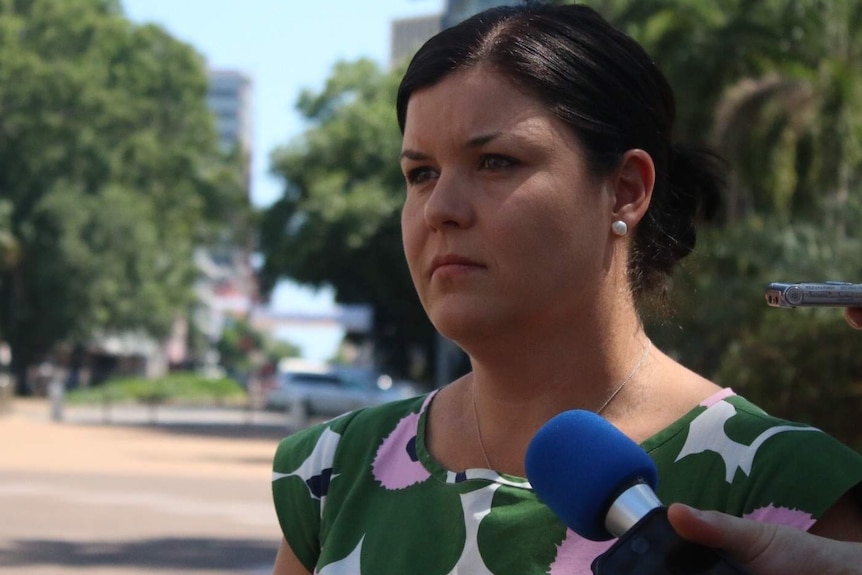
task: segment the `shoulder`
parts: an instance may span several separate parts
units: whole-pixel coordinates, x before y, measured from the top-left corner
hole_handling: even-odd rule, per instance
[[[276,451],[273,466],[274,473],[291,473],[302,465],[313,466],[318,469],[331,467],[342,445],[371,447],[392,432],[399,422],[412,415],[418,416],[425,404],[429,394],[414,397],[350,412],[328,421],[320,423],[294,433],[281,440]]]
[[[339,483],[349,487],[370,468],[376,452],[402,421],[407,421],[414,430],[418,422],[418,415],[428,399],[426,395],[354,411],[331,420],[296,432],[282,439],[277,448],[273,462],[272,491],[276,515],[283,534],[295,555],[308,570],[312,571],[320,556],[322,523],[330,514],[326,501],[334,496],[343,498],[345,492],[336,488]]]
[[[758,439],[760,444],[767,439],[785,432],[796,431],[819,432],[819,430],[809,425],[793,422],[772,416],[743,397],[736,394],[728,387],[704,400],[679,419],[643,443],[643,447],[648,451],[662,451],[682,443],[693,449],[693,443],[703,443],[705,447],[724,442],[739,442],[749,445]],[[681,451],[688,451],[685,446]]]
[[[862,480],[862,456],[827,434],[812,426],[772,416],[744,398],[725,390],[702,404],[651,440],[648,450],[656,461],[668,495],[676,500],[688,499],[704,507],[714,508],[737,514],[789,514],[789,510],[804,511],[806,527],[838,499]]]
[[[783,455],[804,451],[801,447],[813,445],[830,446],[851,456],[854,452],[821,430],[808,424],[789,420],[771,415],[755,404],[729,390],[700,405],[681,421],[685,430],[685,443],[678,458],[700,446],[706,448],[719,446],[745,448],[747,456],[752,458],[771,452],[777,452]]]
[[[685,416],[647,442],[644,447],[649,451],[666,452],[677,461],[703,453],[709,453],[722,459],[735,461],[737,467],[747,473],[755,462],[761,464],[766,460],[791,458],[795,461],[783,461],[782,465],[792,464],[797,461],[824,459],[824,463],[836,456],[841,456],[833,463],[848,462],[853,468],[862,465],[862,456],[819,429],[810,425],[773,416],[746,399],[727,389],[703,402]],[[732,479],[728,469],[728,482]]]
[[[818,428],[807,424],[772,416],[742,397],[735,395],[723,400],[734,409],[723,425],[723,433],[729,440],[744,446],[749,458],[760,467],[761,471],[787,473],[790,469],[802,481],[813,487],[827,488],[832,478],[839,484],[842,493],[862,480],[862,455]],[[705,428],[703,432],[719,434],[722,430]],[[713,406],[720,411],[729,412],[727,407]],[[713,418],[721,420],[725,416]]]

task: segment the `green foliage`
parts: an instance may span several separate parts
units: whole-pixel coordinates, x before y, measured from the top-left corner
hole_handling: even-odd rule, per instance
[[[230,321],[224,328],[216,348],[220,356],[220,365],[230,372],[247,371],[251,369],[251,357],[253,352],[261,350],[264,345],[264,339],[262,334],[252,329],[246,321]]]
[[[239,404],[246,400],[246,391],[232,378],[210,378],[192,373],[178,373],[155,379],[135,378],[113,379],[95,387],[72,390],[65,397],[70,404],[91,404],[107,402],[116,403],[147,403],[190,404],[199,405],[233,403]]]
[[[85,341],[93,332],[107,333],[133,329],[161,337],[192,299],[193,263],[191,255],[194,246],[219,238],[246,208],[239,162],[219,151],[213,117],[206,104],[207,79],[203,60],[195,51],[154,25],[135,26],[122,15],[117,2],[108,0],[0,0],[0,205],[10,206],[8,217],[0,227],[0,237],[14,240],[16,261],[0,268],[0,330],[11,342],[16,373],[23,374],[27,366],[61,342]]]
[[[20,248],[17,240],[14,236],[11,231],[10,219],[12,208],[11,204],[5,200],[0,200],[0,271],[14,267],[18,261],[20,253]],[[0,337],[2,337],[2,332],[0,332]]]
[[[617,0],[595,3],[612,20],[640,41],[666,74],[677,95],[676,138],[687,142],[709,143],[717,147],[733,164],[727,209],[729,218],[775,210],[789,214],[805,214],[823,193],[847,195],[850,183],[861,178],[862,144],[862,43],[858,39],[862,24],[862,3],[851,0],[719,0],[712,2],[693,2],[685,0]]]
[[[723,224],[699,231],[698,250],[677,271],[672,294],[673,317],[647,322],[655,342],[701,374],[741,391],[778,415],[814,423],[861,447],[862,435],[854,429],[855,415],[862,408],[859,336],[845,325],[839,310],[778,310],[766,307],[762,292],[770,281],[829,280],[862,281],[862,236],[853,225],[862,214],[862,34],[862,3],[851,0],[718,0],[710,3],[681,0],[606,0],[591,3],[642,43],[668,77],[677,97],[676,139],[715,146],[730,161],[729,187]]]
[[[399,169],[400,135],[394,115],[394,99],[401,71],[385,73],[369,60],[338,64],[321,93],[304,92],[297,106],[310,125],[303,136],[273,153],[273,171],[285,181],[284,195],[261,215],[260,247],[265,259],[261,283],[270,289],[281,276],[314,286],[332,285],[339,303],[369,303],[374,309],[374,342],[384,365],[395,374],[408,373],[412,346],[430,351],[434,333],[415,295],[402,252],[399,209],[403,200],[403,177]]]
[[[810,70],[826,54],[824,22],[827,4],[842,4],[849,0],[833,2],[821,0],[719,0],[708,2],[681,0],[619,0],[612,3],[608,17],[642,43],[668,77],[677,94],[678,113],[677,134],[681,139],[697,141],[707,139],[713,127],[713,115],[724,90],[743,78],[758,77],[778,69],[789,72]]]
[[[298,347],[287,342],[278,341],[255,329],[246,321],[239,319],[231,319],[225,327],[216,348],[220,355],[220,365],[232,374],[246,374],[261,368],[264,363],[276,364],[280,359],[288,357],[297,357],[301,354]]]
[[[672,317],[655,323],[655,330],[671,349],[691,367],[700,372],[712,375],[718,368],[726,349],[743,334],[757,330],[760,324],[772,320],[776,314],[785,314],[802,320],[803,314],[770,308],[765,304],[764,290],[771,281],[798,281],[857,278],[861,270],[856,256],[862,248],[860,237],[849,238],[811,223],[801,223],[791,226],[779,218],[752,217],[740,222],[700,232],[697,252],[686,260],[676,275],[672,295],[674,313]]]
[[[287,341],[268,339],[264,349],[264,353],[267,361],[276,366],[279,360],[286,358],[300,357],[301,351],[299,347]]]
[[[673,292],[673,317],[646,326],[658,345],[696,371],[751,398],[772,413],[792,419],[811,422],[862,448],[862,437],[854,423],[862,403],[862,365],[859,334],[846,326],[841,309],[789,310],[767,307],[763,291],[771,281],[861,280],[862,268],[857,254],[862,253],[862,234],[853,228],[850,234],[826,222],[837,216],[825,214],[819,222],[798,222],[791,225],[783,218],[754,216],[701,234],[698,251],[678,272]],[[842,215],[852,221],[862,215],[858,200],[844,206]],[[860,189],[853,196],[860,199]]]

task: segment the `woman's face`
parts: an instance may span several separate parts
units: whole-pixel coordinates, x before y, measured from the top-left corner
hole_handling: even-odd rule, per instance
[[[403,243],[412,278],[427,314],[440,332],[464,345],[470,338],[494,336],[504,329],[548,329],[578,320],[589,307],[595,305],[607,275],[611,216],[614,199],[600,180],[589,175],[581,146],[568,128],[544,109],[540,102],[482,66],[453,73],[437,84],[414,93],[409,99],[400,164],[408,184],[402,214]]]

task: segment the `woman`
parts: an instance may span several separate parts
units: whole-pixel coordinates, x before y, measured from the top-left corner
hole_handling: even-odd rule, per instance
[[[533,5],[489,10],[433,37],[415,55],[398,90],[398,116],[403,134],[401,164],[407,184],[402,219],[405,254],[419,297],[434,326],[469,354],[472,372],[428,396],[353,413],[286,438],[275,455],[273,493],[284,538],[275,573],[375,573],[460,574],[589,573],[591,560],[613,543],[588,541],[567,530],[535,496],[525,478],[524,453],[536,430],[564,409],[589,409],[602,415],[650,453],[659,468],[658,494],[664,500],[798,526],[830,537],[862,540],[862,513],[849,492],[862,480],[862,458],[817,430],[771,418],[750,403],[681,366],[650,343],[638,318],[638,304],[662,291],[674,264],[694,248],[694,217],[713,206],[720,186],[712,157],[672,145],[673,97],[668,84],[641,47],[585,7]]]

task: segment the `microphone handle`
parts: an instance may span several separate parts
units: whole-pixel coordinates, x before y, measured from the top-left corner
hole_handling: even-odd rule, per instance
[[[746,570],[720,551],[682,539],[674,530],[667,518],[667,508],[662,506],[652,510],[621,536],[614,545],[594,560],[591,566],[593,575],[749,575]]]

